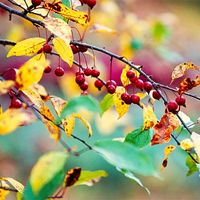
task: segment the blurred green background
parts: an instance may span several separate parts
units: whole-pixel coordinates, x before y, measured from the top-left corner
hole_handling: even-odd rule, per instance
[[[110,34],[102,32],[98,33],[93,31],[87,31],[85,41],[106,48],[123,55],[133,60],[136,64],[144,66],[144,70],[150,74],[152,74],[154,79],[164,84],[169,84],[172,70],[177,64],[186,61],[191,61],[197,65],[200,65],[200,59],[199,55],[200,49],[200,0],[186,0],[123,0],[119,1],[97,0],[97,4],[92,13],[92,18],[97,23],[106,26],[115,30],[116,34]],[[163,199],[198,200],[200,195],[199,186],[200,181],[197,173],[190,177],[186,177],[187,169],[185,165],[185,161],[186,155],[177,149],[170,157],[168,167],[161,174],[163,179],[161,180],[150,177],[140,177],[144,184],[151,192],[151,196],[148,196],[146,192],[134,182],[125,177],[121,174],[113,167],[93,152],[88,152],[77,158],[70,158],[69,163],[69,168],[79,166],[87,170],[104,169],[110,173],[108,177],[103,179],[93,187],[81,186],[71,189],[66,195],[65,199],[82,200],[102,200],[115,199],[120,200],[145,199]],[[64,148],[49,138],[49,134],[41,122],[37,122],[29,126],[20,128],[12,134],[0,137],[0,177],[11,177],[25,184],[30,172],[32,166],[41,155],[51,150]],[[122,137],[132,129],[140,127],[143,121],[141,111],[134,106],[129,113],[122,120],[117,121],[117,114],[113,111],[109,111],[101,120],[97,115],[90,116],[94,134],[91,139],[87,139],[87,130],[78,122],[74,134],[86,140],[91,144],[99,138],[107,138]],[[13,20],[9,23],[7,14],[3,12],[0,17],[0,37],[11,39],[17,41],[36,35],[36,29],[29,24],[13,16]],[[67,90],[71,87],[76,90],[75,86],[69,85],[65,79],[61,81],[53,75],[45,75],[42,82],[50,93],[56,95],[70,97],[77,94],[72,94]],[[7,48],[0,47],[1,71],[7,68],[20,66],[24,61],[25,58],[12,58],[6,59]],[[160,170],[163,157],[163,150],[166,145],[160,145],[153,147],[144,149],[155,159],[156,167]],[[188,97],[187,102],[187,107],[182,110],[191,117],[194,122],[199,116],[199,102]],[[108,78],[109,59],[97,53],[98,58],[97,65],[104,72],[103,77]],[[122,66],[116,63],[113,73],[112,78],[118,81]],[[79,142],[69,138],[63,137],[67,144],[80,148],[83,147]],[[155,110],[158,118],[162,117],[163,109],[162,102],[157,102]],[[4,108],[8,107],[7,97],[0,97]],[[99,93],[95,90],[90,90],[93,95],[97,94],[98,98],[102,99],[104,92]],[[168,93],[169,99],[176,96],[172,93]],[[54,60],[52,66],[56,67],[58,61]],[[199,89],[194,89],[193,92],[199,94]],[[194,128],[198,134],[199,127]],[[195,76],[195,73],[190,73],[189,76]],[[69,77],[69,70],[65,78]],[[177,86],[176,81],[173,86]]]

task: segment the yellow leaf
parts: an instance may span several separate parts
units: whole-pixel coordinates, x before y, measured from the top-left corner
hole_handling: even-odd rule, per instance
[[[78,119],[81,120],[81,121],[86,127],[88,131],[89,136],[92,136],[92,129],[90,123],[84,118],[79,114],[75,113],[71,115],[73,116],[73,117]]]
[[[173,145],[169,145],[165,147],[164,152],[165,157],[167,157],[174,151],[176,147]]]
[[[129,65],[126,65],[123,69],[121,75],[120,79],[121,77],[121,81],[123,85],[124,86],[126,86],[132,83],[130,81],[129,79],[126,75],[126,73],[130,70],[134,72],[137,77],[139,77],[140,73],[137,71],[133,69],[131,69]]]
[[[123,100],[121,100],[121,94],[125,92],[126,92],[124,87],[120,86],[119,85],[116,89],[116,91],[113,95],[113,99],[116,110],[118,114],[118,119],[122,117],[124,114],[128,112],[129,105],[125,104]]]
[[[46,3],[44,4],[44,8],[45,8],[53,12],[57,13],[67,19],[82,25],[86,25],[88,21],[88,17],[87,13],[79,11],[73,10],[63,4],[61,4],[63,3],[59,1],[52,4],[50,3]]]
[[[21,193],[23,192],[24,188],[24,186],[19,182],[12,178],[7,177],[3,177],[1,178],[0,179],[0,186],[5,188],[8,189],[14,189]]]
[[[71,67],[73,64],[74,59],[74,55],[71,48],[69,43],[66,43],[63,39],[59,38],[54,38],[53,40],[53,44],[56,51],[58,53],[62,60],[63,60],[68,63],[69,66]]]
[[[194,148],[195,151],[198,157],[199,160],[200,158],[200,135],[194,132],[192,132],[191,138],[193,142]]]
[[[74,129],[75,124],[75,120],[74,116],[71,116],[71,115],[65,118],[67,119],[63,120],[62,119],[62,124],[64,129],[67,136],[70,137]]]
[[[49,108],[45,105],[40,109],[40,114],[41,112],[43,122],[47,129],[49,130],[51,137],[57,141],[60,139],[61,132],[59,127],[52,122],[55,120],[55,119]]]
[[[180,144],[180,147],[184,150],[191,150],[194,146],[192,141],[188,138],[183,140],[182,140]]]
[[[48,97],[48,93],[45,88],[45,87],[37,83],[34,84],[29,87],[36,92],[44,99],[46,99]]]
[[[0,95],[5,94],[6,94],[11,87],[14,86],[14,81],[11,80],[3,81],[0,80]]]
[[[25,0],[27,1],[21,0],[13,0],[13,1],[24,8],[27,8],[27,6],[31,6],[32,5],[31,0]]]
[[[16,129],[21,125],[28,121],[30,118],[28,114],[22,109],[8,109],[0,115],[0,135],[4,135],[8,134]]]
[[[135,94],[141,98],[139,99],[142,99],[146,97],[147,95],[147,93],[146,93],[139,92]]]
[[[45,59],[45,55],[42,53],[43,54],[39,54],[28,60],[25,64],[21,66],[17,73],[16,80],[17,84],[18,82],[19,87],[21,90],[25,89],[29,87],[33,84],[39,82],[43,75],[43,74],[45,67],[49,65],[49,64],[48,60]]]
[[[148,106],[143,105],[143,112],[144,122],[143,129],[146,130],[152,127],[156,124],[157,124],[157,119],[153,109],[152,106],[148,105]]]
[[[16,56],[23,56],[23,55],[27,56],[31,56],[37,53],[42,47],[45,44],[46,40],[47,39],[41,38],[35,37],[37,38],[30,38],[17,43],[14,47],[13,46],[9,52],[8,51],[7,57]]]
[[[63,109],[66,105],[67,103],[68,102],[63,99],[59,97],[55,96],[51,96],[50,99],[53,106],[55,110],[57,115],[60,116],[60,114]]]
[[[46,28],[52,33],[58,37],[62,38],[66,43],[67,44],[71,43],[70,42],[71,36],[71,28],[66,22],[61,19],[57,18],[49,17],[47,18],[45,18],[43,22],[44,22]]]
[[[7,195],[11,192],[10,191],[0,188],[0,200],[5,200]]]
[[[190,69],[194,69],[199,70],[199,67],[195,65],[191,62],[184,62],[186,63],[182,63],[180,64],[175,67],[172,73],[172,80],[182,77],[186,72],[186,71]]]

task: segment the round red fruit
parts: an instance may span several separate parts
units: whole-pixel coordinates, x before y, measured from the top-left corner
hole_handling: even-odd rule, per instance
[[[86,91],[88,88],[88,84],[89,83],[85,82],[84,83],[80,85],[81,90]]]
[[[131,70],[130,70],[128,71],[127,71],[126,75],[130,80],[130,78],[134,78],[135,77],[135,73]]]
[[[47,42],[45,45],[44,43],[43,50],[45,53],[51,53],[52,49],[52,48]]]
[[[18,99],[15,97],[13,99],[12,97],[10,108],[21,108],[22,106],[22,102]]]
[[[75,77],[77,78],[75,80],[78,85],[80,85],[84,83],[85,81],[85,77],[83,75],[79,75]]]
[[[102,83],[103,82],[97,79],[94,84],[97,89],[98,87],[98,90],[102,90],[100,89],[102,88],[104,84]]]
[[[85,52],[89,49],[88,48],[84,46],[79,46],[78,48],[80,52],[84,53]]]
[[[111,84],[107,86],[107,89],[108,93],[113,94],[115,93],[116,89],[117,88],[113,85]]]
[[[94,77],[98,77],[100,75],[100,71],[96,70],[97,69],[93,69],[91,73],[92,76]]]
[[[135,83],[138,79],[138,77],[136,76],[134,77],[129,79],[131,83]]]
[[[79,49],[74,45],[72,44],[70,45],[72,50],[73,54],[75,54],[79,52]]]
[[[137,88],[138,88],[142,90],[144,87],[144,83],[141,79],[137,79],[139,80],[136,80],[135,84]]]
[[[52,67],[51,66],[47,66],[46,68],[45,66],[44,73],[50,73],[52,69]]]
[[[152,94],[153,98],[159,100],[161,97],[159,93],[155,90],[153,90]]]
[[[92,70],[91,69],[87,67],[87,68],[84,69],[84,73],[87,77],[88,76],[92,75]]]
[[[147,81],[145,82],[144,83],[144,89],[148,94],[153,88],[153,87],[151,83],[152,82]]]
[[[184,97],[180,96],[178,96],[178,98],[177,96],[175,100],[177,104],[181,106],[185,106],[186,100]]]
[[[32,0],[32,3],[34,7],[39,6],[42,2],[42,0]]]
[[[121,94],[121,99],[127,104],[131,104],[131,96],[127,93],[126,92]]]
[[[85,4],[86,4],[92,9],[96,4],[96,0],[84,0]]]
[[[178,108],[178,103],[177,105],[176,101],[172,100],[170,101],[169,101],[167,105],[167,109],[171,112],[176,112]]]
[[[139,104],[140,100],[140,97],[138,95],[134,94],[132,94],[131,97],[131,102],[134,104]]]
[[[109,85],[115,85],[113,86],[117,87],[117,83],[113,80],[108,80],[106,83],[107,88]]]
[[[61,67],[57,67],[54,72],[55,72],[55,75],[60,77],[61,76],[65,75],[63,74],[65,73],[63,68]]]

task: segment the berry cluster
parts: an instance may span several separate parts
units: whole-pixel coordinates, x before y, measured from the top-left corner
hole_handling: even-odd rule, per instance
[[[72,44],[70,45],[72,50],[73,54],[76,54],[80,52],[83,53],[87,51],[89,49],[87,47],[83,46],[76,46]]]
[[[180,106],[184,106],[185,108],[186,104],[186,99],[182,96],[177,96],[175,100],[170,100],[167,104],[167,108],[169,112],[171,112],[176,113],[180,108]]]

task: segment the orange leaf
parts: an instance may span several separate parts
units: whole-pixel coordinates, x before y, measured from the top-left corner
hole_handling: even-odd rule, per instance
[[[197,76],[195,80],[191,80],[190,78],[186,78],[183,80],[181,82],[179,86],[178,94],[179,93],[181,95],[186,92],[190,90],[195,87],[196,87],[200,85],[200,78],[198,77]]]
[[[182,77],[186,72],[186,71],[190,69],[194,69],[199,70],[199,67],[195,65],[191,62],[185,62],[187,63],[182,63],[176,66],[173,71],[172,74],[172,80]]]
[[[177,117],[172,113],[167,113],[165,114],[164,114],[159,123],[158,123],[153,127],[154,131],[154,133],[153,137],[151,141],[151,145],[153,145],[165,143],[169,142],[171,137],[172,132],[179,126],[179,121]]]

